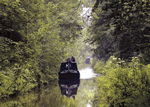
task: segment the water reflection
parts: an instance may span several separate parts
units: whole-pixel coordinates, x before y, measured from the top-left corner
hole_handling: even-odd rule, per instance
[[[59,82],[59,86],[61,90],[61,94],[67,96],[68,98],[72,98],[71,97],[75,100],[75,96],[77,93],[78,88],[80,83],[80,79],[73,79],[75,80],[69,79],[61,79],[63,80],[59,80],[58,84]]]
[[[96,72],[95,74],[92,68],[90,67],[85,68],[78,71],[80,71],[80,79],[90,79],[97,76]]]
[[[30,92],[23,95],[18,96],[14,98],[6,99],[0,101],[0,107],[91,107],[92,104],[91,101],[92,100],[94,96],[94,92],[95,86],[93,85],[95,81],[94,80],[94,74],[95,76],[97,75],[93,73],[95,72],[89,67],[84,69],[79,70],[81,75],[80,74],[80,79],[72,80],[73,79],[67,80],[58,80],[54,81],[46,86],[40,89],[36,88],[37,89],[33,90]]]

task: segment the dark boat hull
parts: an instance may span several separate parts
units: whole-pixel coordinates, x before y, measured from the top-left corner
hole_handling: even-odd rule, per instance
[[[77,73],[69,73],[71,72],[65,73],[59,73],[61,72],[58,73],[59,77],[59,79],[80,79],[80,74],[78,70]]]

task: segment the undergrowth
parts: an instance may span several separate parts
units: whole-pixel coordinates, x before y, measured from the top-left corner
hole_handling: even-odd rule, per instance
[[[150,77],[150,64],[146,65],[141,64],[138,58],[137,57],[133,57],[131,62],[126,63],[126,62],[118,58],[116,58],[113,56],[112,55],[105,65],[103,62],[99,61],[97,61],[94,65],[93,62],[95,61],[92,62],[94,71],[103,75],[99,77],[97,77],[97,84],[96,82],[97,87],[97,91],[95,97],[95,98],[93,101],[93,106],[105,107],[136,107],[134,106],[141,107],[146,107],[150,106]]]

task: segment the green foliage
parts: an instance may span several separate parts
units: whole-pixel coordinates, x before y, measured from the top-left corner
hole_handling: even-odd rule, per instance
[[[145,107],[150,106],[149,100],[150,98],[150,78],[149,80],[150,74],[150,65],[145,66],[141,64],[138,62],[138,58],[134,57],[133,56],[132,62],[128,63],[128,64],[121,60],[112,56],[106,63],[106,65],[102,67],[102,66],[99,62],[99,67],[97,67],[96,71],[102,74],[103,74],[103,76],[97,77],[97,95],[95,95],[95,98],[93,102],[95,104],[94,106],[104,107],[107,106],[112,106],[121,107],[119,106],[134,107],[136,106],[141,107]]]
[[[80,86],[78,88],[76,96],[75,94],[75,99],[74,99],[71,97],[69,98],[64,95],[61,95],[61,91],[57,80],[55,81],[53,81],[50,85],[44,86],[45,87],[41,88],[42,89],[36,88],[30,92],[29,92],[24,95],[22,95],[15,97],[7,99],[1,99],[0,102],[1,107],[15,107],[13,106],[22,107],[42,107],[40,106],[49,107],[63,107],[61,106],[70,107],[87,107],[87,104],[91,104],[91,101],[89,101],[93,98],[94,94],[94,89],[95,89],[93,85],[93,80],[81,80],[80,82]]]
[[[149,1],[147,0],[143,1],[139,0],[133,1],[135,0],[129,0],[131,1],[125,0],[126,1],[118,0],[110,0],[104,1],[100,0],[96,0],[95,6],[93,8],[93,23],[91,27],[89,28],[92,35],[92,37],[88,39],[88,41],[96,46],[97,47],[93,49],[98,58],[105,57],[107,61],[110,56],[114,55],[121,58],[126,59],[136,56],[140,54],[144,54],[145,58],[145,63],[149,63],[148,58],[149,60],[149,48],[150,32],[149,15],[150,11],[149,6]]]
[[[60,64],[64,59],[68,57],[69,52],[66,50],[74,46],[79,35],[81,28],[79,22],[78,23],[79,18],[73,16],[75,15],[79,16],[78,11],[74,8],[80,5],[78,0],[70,1],[72,0],[65,0],[61,1],[57,0],[53,1],[45,0],[11,0],[13,1],[7,0],[2,0],[0,3],[0,78],[0,89],[2,90],[0,93],[0,99],[3,97],[7,97],[12,94],[25,92],[36,86],[41,87],[43,83],[47,83],[52,80],[57,79],[57,74],[59,70]],[[71,13],[74,12],[74,14]]]

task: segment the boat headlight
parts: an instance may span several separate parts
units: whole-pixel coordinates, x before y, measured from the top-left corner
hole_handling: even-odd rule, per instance
[[[74,73],[77,73],[77,71],[74,71]]]
[[[63,73],[64,73],[64,71],[60,72]]]
[[[63,70],[65,71],[61,71],[61,73],[66,73],[68,71]]]

